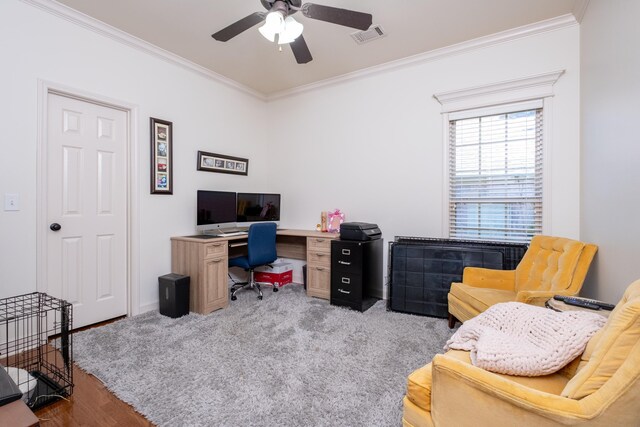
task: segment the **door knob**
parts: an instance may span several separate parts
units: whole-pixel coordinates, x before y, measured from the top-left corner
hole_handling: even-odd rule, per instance
[[[59,231],[61,229],[61,225],[57,223],[53,223],[50,225],[50,229],[53,231]]]

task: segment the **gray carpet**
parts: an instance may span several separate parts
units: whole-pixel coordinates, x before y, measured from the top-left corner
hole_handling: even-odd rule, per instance
[[[364,314],[330,305],[327,301],[306,297],[301,285],[288,285],[275,294],[268,288],[263,301],[258,301],[252,292],[241,292],[229,308],[206,315],[191,314],[178,319],[172,319],[150,312],[74,335],[74,359],[80,367],[103,381],[106,387],[154,423],[163,426],[401,426],[402,401],[408,373],[430,361],[442,348],[451,333],[444,320],[386,311],[385,302],[380,301]]]

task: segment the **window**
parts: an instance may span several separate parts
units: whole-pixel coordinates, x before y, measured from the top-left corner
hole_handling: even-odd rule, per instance
[[[449,234],[452,239],[494,240],[512,242],[529,242],[532,236],[542,232],[542,158],[542,117],[542,102],[538,105],[520,110],[516,105],[509,111],[484,110],[479,114],[461,112],[449,115]]]

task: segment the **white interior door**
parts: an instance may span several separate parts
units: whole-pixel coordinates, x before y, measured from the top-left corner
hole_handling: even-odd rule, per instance
[[[47,293],[73,303],[73,327],[76,328],[127,314],[127,160],[128,116],[124,111],[54,94],[49,94],[47,118],[47,161],[46,207],[47,211],[46,254]]]

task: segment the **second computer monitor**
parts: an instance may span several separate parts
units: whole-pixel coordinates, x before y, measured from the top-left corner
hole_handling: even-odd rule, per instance
[[[271,221],[276,222],[280,220],[281,199],[280,194],[258,193],[237,193],[237,217],[236,221],[239,223],[244,222],[250,222]]]

